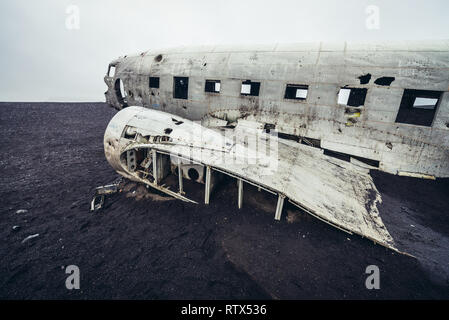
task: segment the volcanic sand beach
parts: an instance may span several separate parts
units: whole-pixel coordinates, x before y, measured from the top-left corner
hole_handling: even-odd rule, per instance
[[[449,283],[447,275],[449,260],[449,178],[432,181],[394,176],[375,171],[371,173],[383,200],[379,208],[382,217],[393,237],[398,236],[400,249],[414,251],[416,258],[397,253],[356,235],[349,235],[287,205],[280,222],[273,220],[272,199],[253,188],[245,188],[244,208],[238,211],[235,181],[225,180],[212,195],[210,205],[185,203],[125,181],[126,190],[106,198],[106,207],[97,212],[89,213],[89,204],[95,187],[113,182],[119,175],[107,164],[103,150],[103,136],[107,123],[117,111],[103,103],[0,103],[0,177],[0,299],[436,299],[449,298]],[[380,290],[367,290],[365,285],[367,265],[377,265],[380,270]],[[81,275],[80,290],[66,290],[67,265],[78,265]],[[186,182],[186,189],[199,199],[203,185]],[[26,237],[38,235],[22,243]]]

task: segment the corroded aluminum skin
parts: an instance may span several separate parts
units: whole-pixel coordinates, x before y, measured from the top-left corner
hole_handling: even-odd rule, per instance
[[[136,173],[129,171],[126,163],[120,161],[120,156],[128,150],[146,148],[191,160],[222,172],[227,172],[237,177],[287,198],[292,202],[314,216],[338,228],[361,235],[392,249],[396,250],[394,241],[382,221],[376,205],[382,201],[368,170],[346,162],[323,155],[322,150],[274,137],[275,143],[269,143],[270,152],[263,160],[268,161],[263,165],[244,160],[255,153],[250,146],[239,142],[236,136],[249,135],[265,141],[264,135],[256,135],[261,131],[257,126],[251,127],[245,123],[228,132],[221,130],[213,130],[203,127],[199,124],[177,116],[178,126],[173,120],[173,115],[163,112],[134,106],[123,109],[114,116],[107,127],[104,138],[105,155],[112,167],[123,176],[138,182],[149,183]],[[125,138],[123,134],[125,126],[132,126],[141,136],[157,136],[166,135],[166,128],[172,129],[169,134],[173,141],[167,143],[142,143],[137,140]]]
[[[394,174],[403,173],[419,174],[449,178],[449,40],[438,41],[403,42],[366,44],[354,43],[327,43],[281,44],[258,46],[216,46],[186,47],[163,50],[151,50],[140,54],[121,57],[110,64],[116,67],[115,75],[104,77],[108,88],[105,100],[117,109],[122,109],[123,105],[117,98],[114,84],[117,79],[122,79],[127,94],[124,103],[168,112],[191,120],[224,119],[231,122],[241,118],[275,125],[279,132],[321,140],[322,148],[380,161],[380,170]],[[395,123],[404,89],[414,89],[444,91],[431,127]],[[345,112],[345,107],[337,104],[338,89],[345,86],[367,88],[368,92],[361,114],[353,126],[347,127],[348,116]],[[310,85],[307,101],[288,100],[283,98],[286,84],[301,84]],[[189,91],[187,100],[173,98],[173,76],[189,76]],[[240,96],[241,81],[247,79],[261,82],[260,95],[256,97]],[[221,90],[220,94],[204,92],[205,79],[221,80]],[[379,77],[396,77],[390,86],[380,86],[373,83]],[[148,79],[150,75],[160,78],[160,89],[149,88]],[[359,77],[368,73],[372,75],[371,82],[361,86]]]

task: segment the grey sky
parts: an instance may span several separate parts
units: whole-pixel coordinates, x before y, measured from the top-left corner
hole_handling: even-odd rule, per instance
[[[108,63],[118,56],[151,49],[193,44],[282,43],[317,41],[353,41],[449,39],[449,0],[397,0],[391,1],[339,0],[316,1],[216,0],[201,1],[191,0],[126,1],[58,0],[0,0],[0,39],[1,43],[0,60],[0,101],[104,101],[103,93],[106,89],[103,79]],[[365,11],[368,5],[377,5],[380,10],[380,30],[369,30],[366,26],[367,15]],[[67,7],[72,4],[78,6],[80,13],[80,28],[75,30],[66,29]]]

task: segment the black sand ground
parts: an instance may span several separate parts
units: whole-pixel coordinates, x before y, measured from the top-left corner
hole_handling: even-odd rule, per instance
[[[449,249],[442,248],[430,266],[419,260],[398,254],[357,236],[350,236],[309,216],[291,213],[289,218],[296,217],[296,223],[275,222],[272,215],[253,205],[264,195],[254,190],[245,191],[245,208],[239,211],[236,207],[235,187],[231,182],[220,187],[214,195],[210,206],[188,204],[175,200],[145,199],[137,200],[123,192],[109,198],[105,210],[92,214],[88,210],[93,187],[109,183],[118,177],[104,159],[102,140],[105,127],[115,111],[104,104],[1,103],[0,108],[0,298],[7,299],[107,299],[111,298],[176,299],[238,299],[251,298],[312,299],[320,298],[341,299],[399,299],[449,298],[449,284],[442,273]],[[411,221],[425,231],[446,239],[449,234],[448,180],[426,181],[397,177],[375,172],[373,176],[384,200],[381,209],[382,218],[390,225],[396,221],[390,232],[401,236],[401,247],[410,246],[415,237],[424,237],[423,246],[439,238],[422,236],[414,229],[404,229]],[[370,291],[365,288],[365,267],[376,264],[381,270],[381,289]],[[77,265],[81,272],[81,289],[69,291],[65,287],[66,275],[63,268],[68,265]],[[23,243],[23,239],[32,234],[40,236]],[[20,208],[29,211],[17,213]]]

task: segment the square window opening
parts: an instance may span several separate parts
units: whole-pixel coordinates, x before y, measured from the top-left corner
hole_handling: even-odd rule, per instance
[[[433,122],[437,107],[441,97],[442,93],[441,91],[415,90],[409,89],[405,89],[404,92],[396,119],[395,123],[403,123],[424,126],[431,126]]]
[[[149,77],[149,87],[152,88],[159,88],[160,84],[160,78],[158,77]]]
[[[205,92],[218,93],[220,93],[221,84],[220,80],[206,80],[205,85]]]
[[[344,87],[346,88],[341,88],[338,95],[338,104],[347,106],[358,107],[363,106],[365,102],[367,92],[367,88],[348,88]]]
[[[189,78],[187,77],[174,77],[174,84],[173,97],[177,99],[188,99],[188,84]]]
[[[309,86],[305,85],[287,84],[287,85],[284,98],[286,99],[305,100],[307,99],[308,91],[308,87]]]

